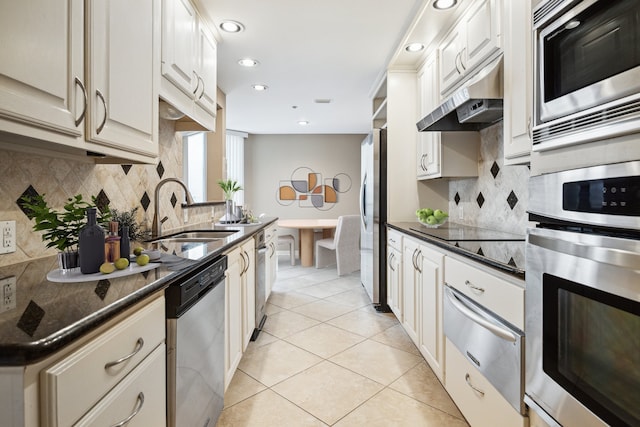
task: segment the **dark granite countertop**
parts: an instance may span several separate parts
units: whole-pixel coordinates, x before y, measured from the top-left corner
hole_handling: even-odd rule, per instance
[[[388,222],[387,226],[424,241],[460,255],[467,257],[484,264],[523,279],[525,275],[525,236],[499,231],[448,222],[436,229],[426,227],[417,222]]]
[[[179,230],[172,230],[170,235],[180,231],[232,229],[239,231],[227,238],[210,242],[193,242],[174,243],[161,247],[163,258],[175,261],[177,256],[186,260],[178,263],[161,264],[158,268],[145,272],[123,277],[111,277],[105,274],[101,279],[78,283],[55,283],[47,280],[47,273],[58,268],[56,256],[0,267],[0,279],[12,276],[16,278],[16,307],[0,313],[0,366],[18,366],[27,365],[43,359],[95,329],[124,311],[185,276],[202,264],[213,259],[278,219],[264,217],[259,224],[242,226],[231,224],[222,226],[209,223],[190,225]],[[142,243],[148,249],[157,249],[160,244]]]

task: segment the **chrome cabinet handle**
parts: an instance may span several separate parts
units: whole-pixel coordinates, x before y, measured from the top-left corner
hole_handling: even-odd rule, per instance
[[[368,225],[366,217],[366,205],[365,200],[366,194],[367,178],[367,174],[365,171],[362,181],[360,189],[360,207],[361,223],[364,228],[367,229]]]
[[[421,250],[418,250],[416,257],[416,270],[420,273],[422,273],[422,269],[418,263],[418,259],[421,255]]]
[[[75,78],[75,82],[81,89],[83,94],[84,104],[83,109],[81,114],[75,121],[75,126],[78,127],[79,125],[83,120],[85,116],[87,108],[87,101],[88,103],[86,89],[84,85],[80,79],[76,76]]]
[[[241,276],[245,273],[246,269],[246,263],[247,263],[245,258],[244,251],[241,251],[240,254],[242,259],[241,264],[242,264],[241,268],[241,272],[240,274]]]
[[[198,80],[202,82],[202,91],[198,99],[199,100],[203,97],[206,89],[205,87],[205,83],[203,79],[198,75]]]
[[[194,95],[196,94],[200,86],[200,77],[195,70],[193,73],[195,76],[197,80],[196,88],[194,89],[193,94]]]
[[[507,341],[515,343],[517,340],[515,335],[509,331],[494,324],[487,320],[483,317],[471,307],[466,304],[455,295],[451,289],[445,287],[445,294],[452,305],[461,313],[472,321],[483,327],[498,337]]]
[[[108,114],[108,109],[106,101],[103,95],[100,91],[101,90],[96,90],[96,94],[101,100],[103,104],[104,110],[104,116],[102,122],[98,127],[97,130],[97,134],[100,134],[104,127],[105,126]]]
[[[137,397],[137,403],[136,407],[132,413],[126,418],[116,424],[112,425],[112,427],[120,427],[124,426],[136,416],[141,410],[144,404],[144,396],[143,392],[140,392]]]
[[[481,294],[485,292],[485,289],[477,286],[468,280],[465,280],[465,285],[467,286],[477,293]]]
[[[463,72],[466,71],[466,67],[463,62],[463,55],[466,50],[466,46],[465,49],[464,47],[460,53],[459,52],[460,58],[460,64],[463,70]]]
[[[420,163],[422,170],[426,172],[428,169],[424,162],[424,161],[427,156],[427,154],[423,154],[421,157]]]
[[[531,140],[533,139],[532,132],[532,117],[530,116],[528,117],[527,128],[527,133],[529,137],[530,141]]]
[[[391,271],[395,271],[395,268],[393,266],[393,260],[395,257],[395,256],[392,252],[389,256],[389,267]]]
[[[136,342],[136,347],[133,352],[114,361],[106,363],[104,367],[105,371],[106,370],[124,362],[135,356],[143,347],[144,345],[144,341],[142,337],[139,337]]]
[[[461,51],[460,53],[459,51],[454,60],[455,67],[458,74],[462,74],[462,72],[459,67],[458,65],[458,61],[460,58]]]
[[[472,384],[470,379],[470,375],[467,373],[465,376],[465,380],[468,386],[474,390],[476,392],[482,396],[484,396],[485,393],[481,390],[476,387]]]

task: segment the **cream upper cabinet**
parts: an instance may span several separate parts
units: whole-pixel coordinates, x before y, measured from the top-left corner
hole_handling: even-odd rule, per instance
[[[158,156],[158,101],[160,38],[160,1],[156,0],[130,2],[126,0],[110,0],[97,2],[87,2],[88,29],[87,34],[87,88],[88,96],[87,139],[96,143],[145,155]]]
[[[48,137],[48,132],[57,141],[72,145],[81,145],[83,141],[85,102],[83,49],[84,43],[84,31],[83,2],[68,0],[23,1],[5,2],[0,13],[0,72],[0,129],[20,134],[32,132],[39,137]]]
[[[512,0],[505,2],[503,19],[505,35],[504,40],[504,150],[505,165],[511,164],[528,163],[532,144],[531,131],[532,127],[533,89],[533,62],[531,0]]]
[[[440,91],[443,95],[448,93],[460,80],[469,75],[486,59],[501,48],[501,0],[476,0],[470,5],[456,25],[452,29],[443,39],[439,49],[440,53]]]
[[[93,2],[55,0],[25,2],[11,2],[4,6],[0,19],[0,36],[4,42],[0,48],[0,129],[16,137],[9,139],[17,146],[34,147],[40,150],[61,151],[77,155],[90,151],[132,162],[153,163],[158,154],[157,107],[160,42],[159,33],[159,1],[155,0],[132,4],[124,0]],[[62,146],[74,148],[72,152]]]
[[[175,107],[210,130],[215,130],[215,120],[217,104],[216,98],[217,90],[217,52],[216,43],[205,23],[201,19],[192,3],[188,0],[163,0],[162,35],[162,51],[160,96]]]
[[[417,179],[424,179],[440,176],[440,132],[420,132],[416,146],[417,147],[416,160]],[[418,72],[418,91],[420,98],[420,116],[418,120],[433,111],[438,105],[440,99],[438,88],[438,75],[437,56],[434,52],[427,59],[424,65]]]

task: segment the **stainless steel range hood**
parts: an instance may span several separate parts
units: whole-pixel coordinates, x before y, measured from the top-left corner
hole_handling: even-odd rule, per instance
[[[502,54],[474,75],[432,112],[420,120],[417,124],[418,131],[478,131],[502,119],[503,113],[503,75]]]

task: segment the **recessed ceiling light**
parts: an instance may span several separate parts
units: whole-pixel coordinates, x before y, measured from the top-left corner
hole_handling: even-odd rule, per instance
[[[421,43],[411,43],[405,46],[405,50],[408,52],[418,52],[423,50],[424,49],[424,45]]]
[[[313,101],[317,104],[329,104],[333,101],[331,99],[325,98],[318,98],[320,99],[316,99]]]
[[[268,88],[269,87],[263,84],[255,84],[251,86],[253,87],[252,88],[257,91],[266,91]]]
[[[239,60],[238,59],[238,64],[244,67],[255,67],[259,65],[259,62],[256,60],[249,58],[244,58]]]
[[[442,10],[449,9],[453,7],[457,4],[457,0],[435,0],[432,6],[436,9]]]
[[[223,31],[231,33],[236,33],[240,32],[244,30],[244,25],[236,21],[228,20],[227,21],[223,21],[219,26]]]
[[[305,126],[309,125],[309,121],[304,120],[300,120],[299,122],[298,120],[298,124],[301,126]]]

